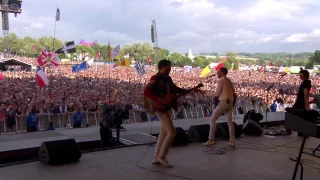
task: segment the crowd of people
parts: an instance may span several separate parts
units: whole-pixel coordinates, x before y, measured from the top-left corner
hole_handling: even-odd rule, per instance
[[[55,69],[46,69],[47,75],[50,81],[50,86],[40,89],[35,82],[35,72],[17,71],[11,71],[1,72],[3,79],[0,83],[1,94],[0,98],[0,102],[8,107],[14,107],[16,115],[26,114],[30,111],[30,107],[35,106],[37,112],[54,114],[74,111],[76,107],[81,107],[82,111],[94,112],[100,110],[103,103],[114,95],[115,99],[112,103],[116,103],[123,106],[128,105],[137,110],[141,109],[143,102],[143,88],[151,76],[157,72],[156,67],[152,66],[147,66],[145,75],[139,77],[134,68],[121,67],[117,67],[106,65],[92,65],[86,70],[76,73],[72,73],[71,69],[71,65],[62,64]],[[286,104],[294,102],[300,81],[297,75],[288,74],[278,81],[277,80],[281,75],[277,73],[252,71],[236,71],[231,71],[228,75],[235,84],[236,92],[238,96],[237,101],[237,106],[252,104],[262,105],[267,103],[272,104],[277,99]],[[191,88],[200,83],[204,83],[204,89],[214,91],[215,85],[216,77],[204,78],[199,78],[202,69],[194,68],[189,73],[182,68],[174,67],[171,73],[172,78],[177,85],[184,88]],[[185,96],[179,100],[184,107],[203,106],[210,106],[214,103],[212,98],[205,97],[200,94],[194,94]],[[313,92],[318,90],[320,82],[320,78],[315,76],[311,76],[313,87]],[[22,61],[31,64],[36,64],[36,59],[21,57],[15,57]],[[273,87],[268,91],[266,89],[275,83]]]

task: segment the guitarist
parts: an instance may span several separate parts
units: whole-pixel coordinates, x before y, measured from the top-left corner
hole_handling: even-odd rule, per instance
[[[235,90],[233,84],[230,79],[225,76],[228,74],[228,70],[226,68],[222,67],[217,71],[217,75],[219,79],[217,83],[217,87],[216,92],[208,92],[202,91],[202,93],[208,96],[215,97],[219,97],[219,101],[220,101],[218,105],[215,109],[210,119],[210,130],[209,137],[207,142],[202,145],[207,146],[216,144],[215,143],[216,122],[219,117],[224,113],[226,113],[228,126],[229,126],[229,130],[230,142],[227,144],[232,147],[235,147],[235,133],[234,126],[232,118],[232,109],[234,105],[235,97]]]
[[[151,78],[144,90],[144,96],[151,100],[151,104],[155,102],[165,105],[167,105],[171,102],[167,102],[165,98],[168,93],[175,94],[186,93],[188,90],[183,89],[176,86],[169,75],[171,70],[171,62],[168,60],[159,60],[158,66],[159,72],[153,76]],[[164,111],[161,111],[155,108],[154,110],[156,115],[160,121],[160,131],[157,142],[152,163],[155,164],[160,164],[166,167],[172,167],[172,166],[167,159],[168,152],[175,137],[176,133],[172,120],[172,116],[171,109],[168,109]]]

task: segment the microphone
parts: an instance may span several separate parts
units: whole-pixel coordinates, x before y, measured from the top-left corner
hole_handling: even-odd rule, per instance
[[[206,77],[206,78],[213,77],[217,75],[215,74],[211,75]]]

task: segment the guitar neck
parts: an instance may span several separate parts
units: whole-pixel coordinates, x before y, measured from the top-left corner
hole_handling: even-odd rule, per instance
[[[187,90],[184,92],[176,96],[176,98],[179,98],[188,94],[195,89],[197,88],[193,88],[188,90]]]

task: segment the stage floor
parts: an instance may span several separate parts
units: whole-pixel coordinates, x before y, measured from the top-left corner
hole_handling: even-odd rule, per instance
[[[204,147],[198,143],[194,143],[187,146],[173,148],[170,152],[169,159],[174,166],[173,168],[167,169],[159,165],[152,165],[151,162],[154,146],[139,146],[110,150],[83,154],[79,162],[72,164],[57,166],[52,166],[46,165],[40,162],[36,162],[0,168],[0,180],[40,180],[44,179],[49,180],[103,180],[107,179],[126,180],[158,180],[162,179],[171,180],[187,179],[198,180],[203,180],[217,178],[223,180],[241,179],[252,180],[284,180],[291,179],[295,162],[289,161],[289,157],[296,158],[298,151],[298,147],[300,146],[301,138],[294,135],[274,138],[263,137],[244,137],[236,140],[238,146],[234,150],[227,147],[226,142],[220,141],[213,147]],[[303,159],[308,159],[304,165],[304,179],[309,180],[318,180],[320,176],[319,169],[314,169],[320,167],[320,160],[309,156],[303,155]],[[307,140],[306,147],[315,148],[320,142],[319,140],[311,138]]]
[[[45,141],[59,140],[73,138],[78,142],[91,141],[100,139],[99,128],[100,127],[94,126],[93,127],[74,129],[58,129],[54,131],[42,131],[30,133],[24,133],[12,134],[4,135],[0,136],[0,152],[21,149],[27,148],[40,147],[41,143]],[[143,144],[156,141],[157,140],[148,134],[159,134],[159,121],[153,121],[155,122],[150,122],[130,124],[124,124],[124,127],[128,130],[121,132],[120,137],[122,138],[122,142],[126,144]],[[190,126],[195,125],[205,124],[209,124],[209,117],[204,118],[198,118],[182,119],[174,120],[175,127],[180,127],[184,129],[184,130],[188,130]],[[284,112],[278,112],[276,113],[268,113],[268,122],[280,121],[284,121]],[[241,126],[243,119],[244,115],[234,115],[234,122]],[[217,123],[226,122],[226,116],[223,116],[218,119]],[[265,122],[265,119],[261,121],[261,122]]]

